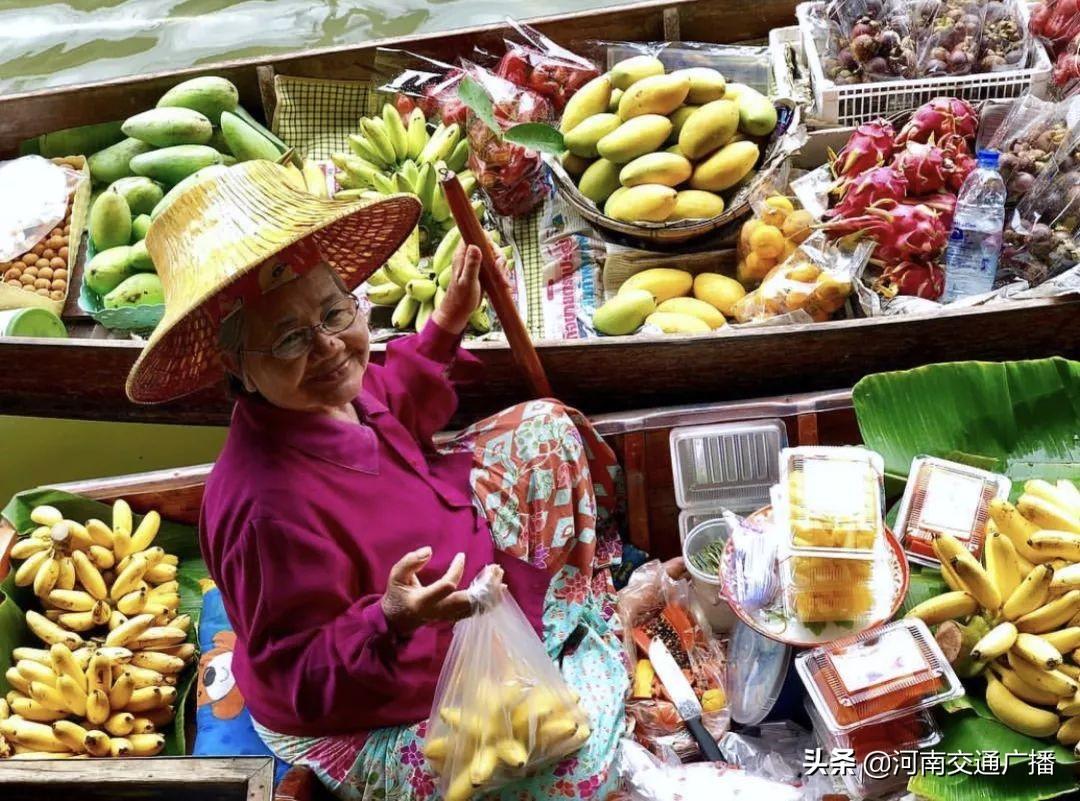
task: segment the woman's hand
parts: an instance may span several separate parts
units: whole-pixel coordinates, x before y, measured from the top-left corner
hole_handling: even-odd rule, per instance
[[[433,312],[432,317],[440,327],[451,334],[458,335],[464,331],[470,316],[480,304],[482,295],[479,279],[481,260],[481,250],[472,244],[466,247],[463,243],[456,249],[452,265],[452,277],[446,291],[446,295],[439,307]],[[505,259],[497,258],[496,266],[501,275],[505,267]]]
[[[427,623],[442,620],[457,620],[471,615],[471,604],[466,591],[456,589],[462,578],[465,560],[464,554],[458,552],[444,576],[426,586],[421,584],[417,574],[431,559],[432,549],[428,546],[407,554],[392,567],[386,591],[381,600],[382,609],[392,628],[399,633],[406,634]]]

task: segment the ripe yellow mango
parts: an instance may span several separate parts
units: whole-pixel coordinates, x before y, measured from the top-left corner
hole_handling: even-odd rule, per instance
[[[640,156],[623,167],[619,173],[618,180],[624,186],[636,186],[642,184],[660,184],[673,187],[689,179],[693,171],[692,165],[684,156],[664,152],[657,152]]]
[[[724,98],[726,89],[726,82],[723,75],[717,70],[706,67],[693,67],[675,71],[672,75],[684,75],[689,78],[691,85],[686,102],[692,104],[703,104]]]
[[[772,101],[760,93],[748,86],[740,86],[737,98],[740,115],[740,130],[751,136],[767,136],[775,129],[778,119],[776,109]]]
[[[714,273],[700,273],[694,278],[693,291],[695,297],[710,304],[726,316],[733,316],[735,304],[745,296],[746,290],[739,282],[726,276]]]
[[[674,111],[669,117],[673,125],[672,132],[667,141],[673,143],[678,142],[678,138],[683,127],[692,114],[700,108],[700,106],[690,105],[684,105]]]
[[[677,194],[673,188],[656,184],[644,184],[627,188],[626,192],[610,200],[605,207],[605,213],[614,219],[629,222],[664,222],[674,210]]]
[[[624,93],[624,90],[615,88],[611,94],[607,110],[612,113],[617,113],[621,98]]]
[[[656,311],[645,319],[645,324],[656,326],[665,333],[673,333],[694,334],[709,333],[712,329],[707,323],[697,317],[686,314]]]
[[[686,271],[672,268],[650,268],[641,271],[628,278],[620,288],[620,292],[635,290],[645,290],[651,293],[656,299],[657,303],[662,303],[672,298],[688,295],[693,287],[693,276]]]
[[[691,189],[678,192],[676,200],[676,207],[668,221],[699,219],[710,219],[723,213],[725,206],[723,198],[713,193],[702,190],[695,190]]]
[[[727,144],[736,133],[739,123],[739,107],[735,102],[721,99],[703,105],[687,119],[681,130],[678,141],[681,150],[688,158],[698,159]]]
[[[723,314],[712,305],[696,298],[686,297],[676,297],[663,302],[657,306],[656,313],[671,313],[695,317],[707,324],[710,329],[716,329],[726,325],[726,320]]]
[[[616,163],[625,164],[642,155],[658,150],[668,137],[672,128],[672,122],[665,116],[650,114],[628,120],[601,138],[596,144],[596,149],[600,156]]]
[[[618,114],[624,120],[648,114],[668,115],[684,103],[690,87],[690,80],[686,76],[666,75],[657,75],[638,81],[626,90],[620,101]]]
[[[656,304],[652,294],[645,290],[626,290],[619,293],[596,310],[593,320],[594,326],[600,333],[614,336],[630,334],[639,328],[647,317],[654,312]]]
[[[610,72],[611,82],[616,89],[625,91],[633,84],[645,78],[664,74],[665,68],[661,61],[654,56],[642,55],[623,60],[615,65]]]
[[[591,164],[585,171],[579,182],[579,190],[589,199],[600,206],[620,187],[620,166],[606,159],[599,159]]]
[[[599,113],[585,119],[564,136],[564,142],[570,153],[579,157],[592,159],[597,157],[597,143],[602,139],[620,127],[621,121],[617,115],[609,113]]]
[[[567,102],[563,112],[560,129],[563,133],[567,133],[587,118],[596,114],[607,112],[613,87],[610,77],[605,74],[593,79],[580,88]]]
[[[703,161],[698,163],[690,182],[692,188],[716,192],[722,191],[731,187],[743,180],[752,170],[760,154],[757,144],[751,141],[741,141],[728,144]]]
[[[581,176],[590,165],[590,160],[566,151],[561,155],[561,162],[563,167],[570,176]]]
[[[608,198],[605,202],[603,209],[604,214],[610,217],[612,204],[615,203],[620,196],[629,190],[629,187],[624,187],[620,185]]]

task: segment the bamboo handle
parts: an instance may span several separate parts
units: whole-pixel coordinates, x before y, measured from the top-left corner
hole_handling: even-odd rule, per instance
[[[480,275],[481,286],[488,296],[493,308],[501,323],[513,356],[525,376],[534,397],[551,397],[552,391],[545,372],[530,336],[524,325],[505,279],[498,271],[496,253],[491,242],[476,216],[455,173],[443,169],[440,179],[450,209],[466,245],[475,245],[480,249],[482,257]]]

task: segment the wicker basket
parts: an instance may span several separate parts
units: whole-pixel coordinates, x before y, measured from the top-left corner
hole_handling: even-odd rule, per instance
[[[552,170],[556,184],[563,197],[588,221],[609,239],[620,244],[652,250],[679,250],[712,248],[725,239],[736,223],[750,211],[749,199],[755,187],[782,164],[802,144],[804,137],[800,125],[801,107],[793,100],[782,98],[774,101],[778,111],[779,122],[756,169],[755,177],[739,185],[733,196],[726,197],[727,207],[722,214],[710,219],[660,223],[627,223],[607,217],[597,206],[580,192],[557,158],[544,156]]]

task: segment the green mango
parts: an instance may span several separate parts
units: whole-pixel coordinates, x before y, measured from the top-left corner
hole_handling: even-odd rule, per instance
[[[89,217],[88,228],[91,240],[98,252],[129,244],[131,236],[132,217],[130,207],[122,194],[108,190],[100,195],[92,206]]]
[[[232,82],[218,76],[201,76],[183,82],[171,88],[157,102],[157,108],[174,107],[187,108],[201,113],[214,124],[218,124],[222,112],[234,110],[239,102],[239,92]]]
[[[220,152],[206,145],[177,145],[141,154],[131,160],[131,170],[136,174],[151,178],[172,187],[204,167],[222,163],[223,156]]]
[[[148,230],[152,221],[150,214],[140,214],[132,220],[132,244],[145,239]]]
[[[125,138],[119,121],[75,127],[44,134],[37,138],[39,155],[50,158],[73,155],[88,155],[109,147]]]
[[[130,137],[93,154],[88,157],[88,163],[93,182],[97,184],[110,184],[120,179],[135,174],[129,164],[135,157],[152,151],[154,146]]]
[[[186,144],[205,144],[210,141],[213,131],[210,120],[200,112],[185,108],[174,108],[163,107],[148,110],[135,115],[124,122],[122,130],[126,135],[149,143],[157,147],[167,147]]]
[[[103,304],[105,308],[110,309],[137,306],[159,305],[164,303],[163,288],[159,277],[153,273],[138,273],[125,279],[104,297]]]
[[[129,267],[131,248],[125,245],[97,253],[84,268],[84,282],[89,289],[101,296],[107,295],[121,283],[131,275]]]
[[[115,181],[111,184],[109,189],[123,196],[128,204],[131,215],[136,216],[147,214],[160,202],[164,195],[164,191],[161,186],[149,178],[141,176],[132,176]]]
[[[129,261],[129,270],[134,273],[156,272],[156,268],[147,250],[145,240],[140,240],[131,246]]]

